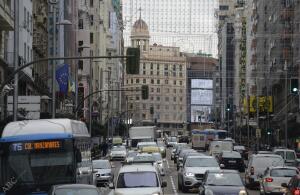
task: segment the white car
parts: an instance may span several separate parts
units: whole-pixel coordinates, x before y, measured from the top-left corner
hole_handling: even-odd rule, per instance
[[[127,151],[125,147],[123,146],[114,146],[111,150],[110,154],[109,155],[110,160],[125,160],[127,155]]]
[[[166,187],[167,183],[161,179],[160,175],[157,170],[156,167],[151,164],[132,164],[130,165],[126,165],[122,166],[118,174],[115,185],[112,183],[109,185],[110,189],[113,189],[110,194],[113,195],[138,195],[163,194],[162,188]]]
[[[165,176],[164,165],[163,161],[164,162],[160,153],[152,153],[152,157],[153,156],[155,161],[154,163],[158,169],[161,175],[161,176]]]
[[[289,183],[289,182],[291,178],[299,173],[298,169],[295,167],[290,167],[283,166],[279,167],[268,167],[265,171],[263,175],[261,175],[260,184],[260,190],[261,194],[265,194],[282,193],[283,188],[281,186],[282,183]]]
[[[157,146],[157,143],[155,142],[139,142],[137,145],[137,149],[140,150],[142,150],[143,147],[152,146]]]
[[[220,170],[219,164],[215,158],[211,156],[188,156],[185,161],[180,167],[181,167],[178,173],[178,187],[180,191],[186,192],[190,189],[197,188],[203,180],[205,172],[208,171],[213,171]]]

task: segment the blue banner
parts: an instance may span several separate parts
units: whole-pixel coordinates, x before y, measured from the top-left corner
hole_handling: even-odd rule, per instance
[[[66,94],[68,93],[69,81],[69,66],[68,64],[64,64],[63,66],[56,70],[56,79],[59,85],[60,91],[62,93]]]

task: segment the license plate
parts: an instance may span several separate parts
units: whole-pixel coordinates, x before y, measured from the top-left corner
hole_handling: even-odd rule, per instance
[[[234,160],[231,160],[227,162],[231,163],[236,163],[236,161]]]

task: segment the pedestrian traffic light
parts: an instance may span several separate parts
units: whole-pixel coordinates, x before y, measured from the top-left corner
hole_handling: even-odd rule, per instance
[[[153,115],[154,113],[154,107],[150,107],[150,114]]]
[[[226,109],[226,110],[228,113],[231,109],[231,105],[229,104],[227,104]]]
[[[299,86],[298,79],[291,79],[290,88],[292,94],[298,94],[299,88]]]
[[[129,74],[139,74],[139,70],[140,56],[140,52],[139,48],[133,48],[129,47],[131,48],[127,48],[126,55],[126,73]]]
[[[142,99],[144,100],[148,99],[149,93],[149,89],[148,85],[142,85],[141,90],[142,95]]]

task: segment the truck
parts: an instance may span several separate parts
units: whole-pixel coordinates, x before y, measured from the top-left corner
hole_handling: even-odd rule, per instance
[[[129,137],[131,141],[131,147],[136,147],[139,142],[147,142],[156,141],[157,136],[156,135],[156,127],[154,126],[139,126],[135,127],[131,127],[129,130]]]

